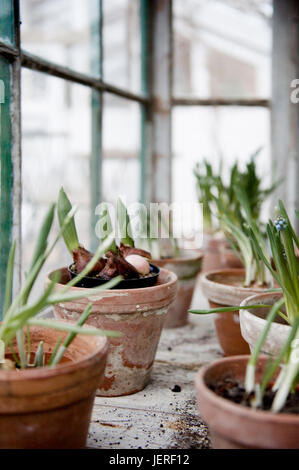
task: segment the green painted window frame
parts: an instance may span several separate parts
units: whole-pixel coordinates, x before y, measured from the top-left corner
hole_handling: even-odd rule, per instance
[[[0,284],[2,287],[0,290],[0,305],[3,305],[4,297],[4,288],[6,275],[7,259],[7,255],[9,251],[11,243],[13,223],[13,176],[12,153],[12,133],[10,113],[10,95],[11,97],[10,88],[12,69],[11,63],[4,57],[0,57],[0,74],[1,86],[0,109],[0,170],[1,178],[0,201]]]

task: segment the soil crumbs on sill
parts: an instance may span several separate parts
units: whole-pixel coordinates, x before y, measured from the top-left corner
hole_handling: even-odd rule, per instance
[[[249,395],[247,394],[243,385],[237,382],[230,379],[226,379],[226,380],[216,384],[217,385],[210,385],[209,388],[213,391],[219,396],[246,407],[251,407],[251,403],[254,398],[254,394],[253,393]],[[293,393],[289,394],[288,398],[285,405],[279,413],[286,413],[299,414],[299,391],[298,389]],[[260,409],[266,411],[270,410],[275,396],[275,393],[269,387],[264,394],[262,407]]]

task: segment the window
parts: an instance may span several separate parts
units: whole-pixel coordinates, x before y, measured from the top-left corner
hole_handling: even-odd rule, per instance
[[[98,242],[95,235],[95,208],[101,200],[113,201],[120,192],[130,200],[178,202],[197,198],[192,172],[195,163],[205,156],[218,163],[220,152],[228,166],[236,157],[243,163],[259,146],[263,147],[261,170],[270,175],[270,168],[276,166],[282,176],[288,177],[288,185],[281,185],[282,197],[293,205],[297,201],[296,188],[298,144],[295,125],[290,125],[290,116],[298,117],[298,106],[289,102],[290,84],[298,69],[296,40],[289,44],[287,38],[296,38],[298,23],[293,1],[275,2],[268,0],[24,0],[0,0],[0,13],[0,282],[4,284],[8,253],[12,239],[17,239],[19,272],[25,271],[32,249],[32,238],[37,232],[45,207],[56,198],[59,187],[63,185],[74,202],[79,204],[78,227],[83,242],[93,250]],[[51,261],[54,265],[66,262],[62,246]],[[0,306],[3,301],[3,289],[0,289]],[[270,116],[272,131],[270,152]]]
[[[6,102],[1,103],[1,127],[0,252],[0,277],[3,286],[9,248],[13,238],[18,240],[19,265],[25,271],[30,260],[36,235],[46,208],[53,201],[57,199],[59,187],[63,185],[74,203],[79,205],[78,218],[79,235],[85,245],[94,248],[98,242],[94,233],[96,205],[103,199],[114,201],[120,192],[131,201],[145,198],[145,157],[149,158],[149,109],[151,103],[148,84],[150,74],[148,48],[150,34],[150,18],[153,8],[147,0],[38,0],[4,0],[0,6],[0,76]],[[49,261],[48,269],[66,261],[62,245]],[[3,301],[3,288],[0,294],[0,306]],[[22,97],[19,89],[22,82]]]
[[[263,149],[258,160],[261,171],[271,177],[270,134],[271,59],[272,37],[272,1],[194,0],[173,0],[174,41],[173,108],[172,130],[173,138],[172,183],[172,197],[174,201],[195,200],[196,190],[192,171],[196,163],[207,157],[216,167],[223,160],[224,171],[229,168],[237,158],[241,165],[260,147]],[[182,183],[182,173],[185,179]]]

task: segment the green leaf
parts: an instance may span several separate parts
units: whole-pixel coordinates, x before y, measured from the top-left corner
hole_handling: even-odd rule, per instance
[[[134,241],[129,234],[129,230],[131,230],[130,221],[126,206],[124,204],[121,198],[118,198],[117,203],[117,216],[119,228],[121,236],[121,242],[125,244],[125,245],[134,246]]]
[[[296,235],[291,223],[284,205],[282,201],[280,199],[279,201],[279,206],[282,217],[283,217],[286,219],[287,225],[290,231],[297,248],[299,248],[299,240],[297,236]]]
[[[88,328],[80,327],[76,325],[71,325],[71,324],[53,320],[49,320],[38,318],[31,318],[28,322],[29,325],[34,326],[38,326],[56,329],[56,330],[70,332],[78,334],[81,334],[89,336],[99,336],[116,337],[120,337],[123,335],[121,332],[109,330],[105,330],[94,328]]]
[[[38,270],[34,270],[34,267],[38,265],[41,259],[45,259],[45,254],[48,244],[48,240],[49,234],[53,224],[55,210],[56,204],[51,204],[49,209],[42,224],[31,262],[30,267],[26,276],[26,280],[30,279],[25,288],[22,295],[22,304],[26,304],[41,268],[44,262],[42,262]],[[31,274],[36,273],[33,275]]]
[[[47,365],[50,367],[51,366],[54,359],[60,346],[62,341],[62,337],[60,337],[57,341],[53,351],[51,355]]]
[[[245,387],[247,393],[251,393],[254,388],[254,380],[255,370],[258,358],[262,347],[265,341],[271,326],[277,314],[281,307],[285,302],[283,297],[272,306],[270,311],[267,317],[266,324],[256,343],[253,351],[248,362],[245,380]]]
[[[75,338],[77,334],[78,333],[72,332],[70,332],[63,344],[58,350],[56,354],[53,358],[51,362],[51,367],[53,367],[57,365],[61,360],[65,352],[69,346]],[[91,302],[86,308],[80,317],[76,324],[78,326],[83,326],[89,316],[91,312],[92,306]]]
[[[43,367],[44,365],[44,358],[43,341],[40,341],[39,345],[38,346],[37,350],[35,354],[34,365],[34,367]]]
[[[56,206],[54,202],[50,207],[45,217],[40,230],[38,238],[32,258],[29,270],[30,271],[33,267],[37,261],[45,252],[47,248],[48,242],[48,237],[53,223]]]
[[[9,254],[6,273],[6,278],[5,291],[4,302],[3,315],[4,317],[11,304],[12,300],[13,277],[14,264],[16,247],[16,242],[14,241],[11,247]]]
[[[106,203],[102,203],[100,206],[101,210],[98,224],[97,225],[101,242],[104,243],[110,236],[111,242],[111,244],[107,247],[106,251],[112,251],[117,254],[117,247],[115,239],[115,234],[112,239],[110,234],[114,234],[113,225],[111,219],[111,218],[108,207]]]
[[[254,305],[238,306],[228,306],[211,309],[203,309],[199,310],[193,309],[188,310],[189,313],[198,314],[206,314],[221,313],[232,312],[242,310],[255,309],[262,308],[271,307],[271,305],[263,304],[252,304]]]
[[[74,215],[69,221],[68,223],[64,228],[63,223],[68,215],[72,209],[72,205],[65,192],[63,188],[61,188],[59,193],[57,210],[59,223],[61,229],[63,227],[62,233],[63,238],[68,249],[72,256],[74,250],[79,249],[79,242],[76,228],[74,219]]]

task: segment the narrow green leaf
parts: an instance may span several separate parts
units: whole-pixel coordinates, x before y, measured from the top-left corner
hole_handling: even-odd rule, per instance
[[[32,258],[29,270],[30,271],[33,267],[37,261],[45,252],[47,248],[48,242],[48,237],[53,223],[56,206],[54,202],[50,207],[45,217],[40,230],[38,238]]]
[[[262,308],[271,307],[271,305],[263,304],[252,304],[254,305],[238,306],[230,306],[222,307],[211,309],[203,309],[199,310],[193,309],[188,310],[189,313],[198,314],[206,314],[221,313],[232,312],[242,310],[255,309]]]
[[[67,336],[63,344],[58,350],[52,361],[51,366],[52,367],[56,366],[61,360],[65,352],[69,346],[75,338],[77,334],[78,333],[72,332]],[[91,312],[92,306],[91,302],[86,308],[78,320],[76,324],[78,326],[83,326],[89,316]]]
[[[247,393],[251,393],[254,388],[254,375],[257,362],[261,349],[265,341],[269,331],[272,323],[276,316],[278,311],[285,302],[285,300],[283,297],[277,301],[271,308],[266,320],[266,324],[256,343],[253,351],[248,362],[245,380],[245,387]]]
[[[61,188],[59,194],[57,211],[60,228],[62,228],[62,235],[66,245],[72,256],[74,250],[79,248],[79,242],[77,232],[75,224],[74,216],[70,219],[67,225],[63,228],[63,224],[67,216],[72,209],[72,205],[65,192],[63,188]]]
[[[61,322],[53,320],[49,320],[38,318],[32,318],[28,320],[28,324],[34,326],[39,326],[51,328],[56,329],[60,331],[72,332],[74,333],[81,334],[89,336],[99,336],[116,337],[120,337],[124,335],[121,332],[115,331],[98,329],[94,328],[89,328],[79,327],[75,325],[71,325],[68,323]]]
[[[38,346],[37,350],[35,354],[34,365],[34,367],[43,367],[44,365],[44,356],[43,341],[40,341],[39,345]]]
[[[6,275],[5,291],[4,302],[3,315],[4,317],[9,308],[11,304],[12,300],[13,278],[14,265],[16,246],[16,242],[14,241],[11,247],[9,254],[7,266]]]
[[[124,204],[121,198],[118,198],[117,203],[117,216],[119,228],[121,236],[121,242],[127,245],[134,246],[134,241],[129,234],[129,230],[131,230],[130,221],[126,206]]]

